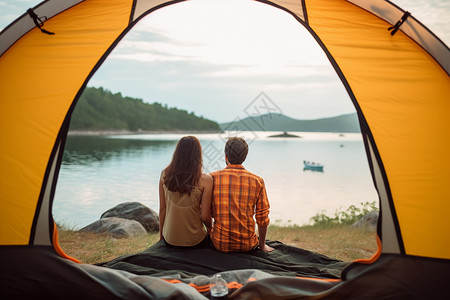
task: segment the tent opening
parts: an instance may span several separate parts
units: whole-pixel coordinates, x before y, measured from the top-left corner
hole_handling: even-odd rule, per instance
[[[160,172],[169,163],[177,141],[182,135],[195,134],[202,142],[204,171],[209,172],[225,167],[223,148],[227,137],[234,135],[245,137],[251,147],[244,166],[265,179],[271,208],[269,238],[348,261],[371,257],[376,249],[375,230],[355,229],[345,225],[324,231],[330,235],[322,237],[325,242],[334,237],[328,248],[309,248],[325,243],[317,238],[320,227],[300,227],[322,222],[325,227],[364,208],[378,208],[378,196],[373,184],[357,120],[356,111],[339,78],[321,48],[308,32],[289,13],[261,3],[248,1],[187,1],[154,11],[134,26],[90,80],[73,113],[53,204],[53,217],[60,226],[60,245],[66,253],[89,263],[110,259],[133,250],[112,251],[114,244],[124,242],[109,238],[104,241],[86,233],[83,238],[100,242],[106,256],[99,257],[87,246],[73,246],[71,233],[98,220],[103,212],[123,202],[139,202],[158,212],[158,183]],[[154,130],[134,124],[134,115],[105,120],[98,116],[118,115],[117,101],[147,103],[171,116],[180,113],[214,121],[221,125],[221,131],[205,132],[194,130],[186,133],[174,124],[175,131],[165,132],[156,124]],[[342,122],[342,116],[357,126],[357,130],[340,130],[324,125],[324,119],[338,117],[332,122]],[[144,249],[158,240],[155,234],[131,243],[132,249]],[[365,241],[351,254],[343,254],[335,249],[349,248],[342,241]],[[304,160],[324,165],[323,171],[306,169]],[[294,119],[318,123],[303,131]],[[285,131],[298,137],[274,137]],[[96,107],[96,97],[100,98],[104,106]]]

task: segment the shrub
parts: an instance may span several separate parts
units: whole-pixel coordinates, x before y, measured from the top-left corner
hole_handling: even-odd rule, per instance
[[[372,202],[361,202],[361,207],[359,207],[352,205],[345,210],[340,210],[340,209],[335,212],[333,217],[326,215],[326,211],[324,210],[312,217],[310,220],[314,226],[319,225],[349,225],[354,223],[359,220],[365,215],[373,211],[379,211],[375,201]]]

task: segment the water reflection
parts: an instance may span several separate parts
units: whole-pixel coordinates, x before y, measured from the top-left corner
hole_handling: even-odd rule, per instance
[[[66,142],[62,164],[65,165],[89,165],[95,162],[99,162],[111,160],[115,161],[121,158],[125,158],[129,156],[134,156],[145,155],[146,150],[158,152],[165,148],[172,148],[176,143],[176,141],[164,140],[151,140],[129,139],[116,139],[105,136],[69,136]]]

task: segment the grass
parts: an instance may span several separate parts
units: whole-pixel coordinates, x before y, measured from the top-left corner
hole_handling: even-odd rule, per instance
[[[371,258],[377,250],[376,236],[375,232],[349,226],[350,225],[312,226],[285,226],[269,226],[267,237],[270,240],[277,240],[287,244],[318,253],[322,254],[331,258],[347,261],[352,261],[356,259],[364,259]]]
[[[133,254],[143,250],[157,242],[159,238],[159,233],[127,238],[117,239],[105,234],[99,234],[62,229],[58,229],[59,239],[59,243],[61,247],[66,254],[79,260],[85,263],[91,264],[109,261],[117,257],[124,255]]]
[[[284,226],[270,224],[267,235],[267,240],[275,240],[307,250],[322,254],[331,258],[349,262],[359,259],[371,258],[377,250],[376,235],[374,231],[354,227],[350,225],[369,212],[377,209],[374,203],[361,203],[362,208],[351,206],[345,210],[336,211],[333,217],[328,216],[323,212],[311,218],[312,225],[300,226],[296,225]],[[136,253],[144,250],[159,241],[159,233],[144,235],[144,236],[121,239],[117,239],[105,234],[97,234],[77,231],[64,225],[58,225],[59,243],[66,254],[83,262],[92,264],[108,261],[120,256]]]

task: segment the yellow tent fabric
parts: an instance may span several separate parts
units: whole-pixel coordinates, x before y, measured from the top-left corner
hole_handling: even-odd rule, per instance
[[[450,110],[450,78],[438,63],[416,43],[403,33],[399,32],[393,36],[389,34],[384,21],[346,1],[307,1],[307,8],[310,25],[325,45],[344,74],[369,127],[383,162],[393,199],[406,254],[424,256],[450,258],[450,240],[441,237],[450,235],[450,227],[445,225],[450,205],[445,199],[450,199],[450,192],[446,187],[450,179],[450,174],[444,166],[450,166],[450,158],[447,154],[450,149],[450,128],[445,116]],[[335,16],[347,16],[342,19]]]
[[[446,222],[450,209],[449,173],[450,127],[447,121],[450,110],[450,49],[414,18],[390,2],[381,0],[283,0],[259,1],[286,11],[311,33],[326,53],[348,92],[357,110],[371,170],[380,199],[381,217],[378,225],[378,234],[381,241],[381,257],[372,262],[372,268],[383,268],[388,265],[397,266],[399,271],[407,264],[417,265],[417,256],[426,260],[425,270],[447,269],[450,256],[450,227]],[[45,246],[59,251],[51,212],[53,195],[72,111],[79,97],[90,78],[119,41],[138,21],[153,11],[182,1],[140,0],[51,0],[43,2],[32,10],[38,17],[47,16],[48,20],[36,26],[31,14],[25,14],[0,33],[0,138],[2,145],[0,152],[0,256],[3,261],[20,261],[16,254],[40,257],[51,264],[67,264],[36,246]],[[71,267],[84,269],[98,277],[108,274],[91,267]],[[362,267],[356,263],[347,273],[351,274]],[[363,275],[351,275],[353,281]],[[39,26],[55,35],[46,34]],[[329,289],[330,285],[323,285],[321,289]],[[114,288],[106,284],[108,292]]]
[[[4,143],[0,158],[2,169],[0,180],[1,202],[0,217],[3,221],[0,231],[0,244],[7,244],[25,245],[29,243],[32,225],[48,163],[58,134],[75,97],[98,61],[128,25],[132,2],[128,1],[96,1],[83,2],[47,21],[44,25],[57,33],[53,36],[44,34],[37,28],[28,33],[11,47],[0,59],[0,69],[9,71],[0,73],[1,104],[0,108],[2,113],[0,124],[2,130],[0,136]]]

